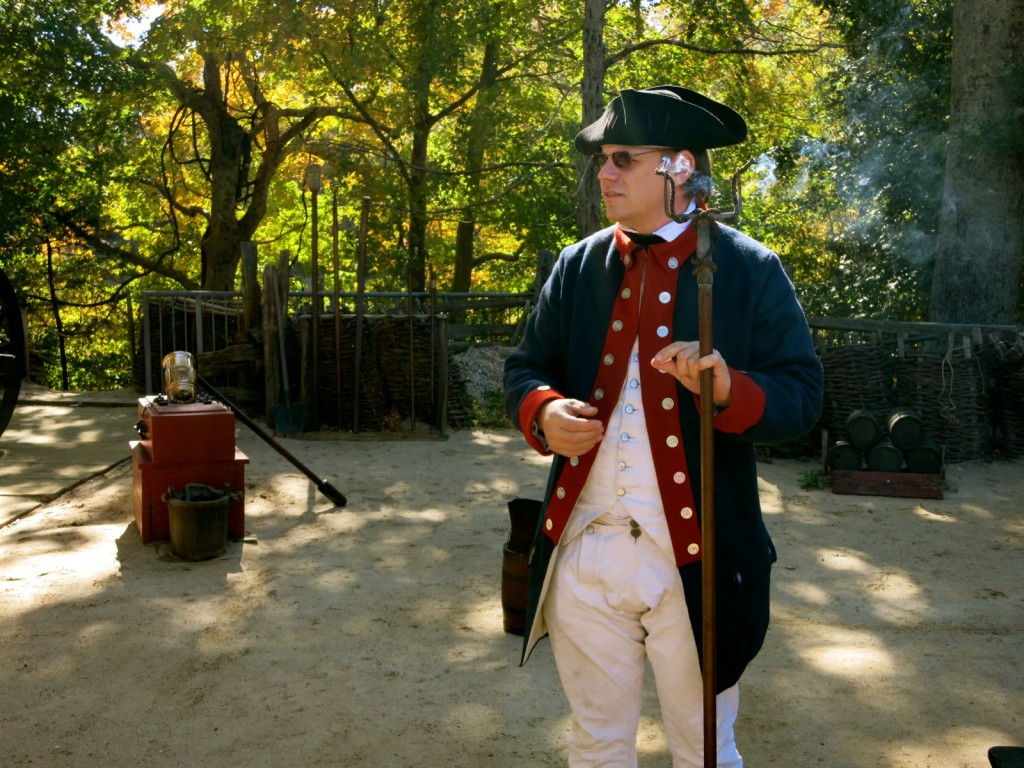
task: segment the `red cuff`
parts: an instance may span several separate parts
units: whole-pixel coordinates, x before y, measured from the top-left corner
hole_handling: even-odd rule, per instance
[[[723,409],[715,416],[714,423],[715,429],[724,433],[739,434],[758,423],[763,413],[766,399],[764,391],[756,381],[746,373],[730,368],[731,384],[731,403],[727,408]],[[699,411],[700,405],[700,397],[695,394],[695,401]]]
[[[545,442],[535,433],[534,426],[541,408],[548,402],[563,398],[562,394],[548,387],[534,389],[524,399],[519,410],[519,423],[520,429],[530,446],[543,455],[548,455],[552,453]]]

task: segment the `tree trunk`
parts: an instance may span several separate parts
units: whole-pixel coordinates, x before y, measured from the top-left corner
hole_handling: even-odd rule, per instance
[[[221,87],[221,61],[217,56],[207,53],[204,57],[204,91],[200,98],[199,111],[203,118],[209,140],[210,218],[201,242],[201,285],[204,290],[232,290],[241,253],[241,243],[250,233],[243,238],[237,217],[237,206],[246,182],[251,155],[251,138],[227,110]]]
[[[582,128],[598,119],[603,111],[603,95],[605,72],[605,47],[603,37],[605,18],[606,0],[586,0],[583,34],[583,58],[584,72],[581,90],[582,104]],[[600,229],[602,220],[600,188],[595,174],[591,172],[589,158],[577,157],[577,171],[581,182],[578,187],[577,206],[577,227],[579,237],[584,237]]]
[[[415,121],[408,186],[409,192],[409,215],[408,259],[409,289],[414,292],[425,291],[426,279],[425,265],[427,261],[426,236],[429,219],[427,208],[429,202],[427,170],[428,158],[428,142],[432,125],[429,119],[429,105],[426,92],[417,107],[417,117]]]
[[[490,136],[490,124],[491,107],[496,97],[494,85],[497,79],[497,59],[498,45],[490,41],[485,47],[481,71],[480,84],[471,118],[466,144],[466,193],[467,203],[456,234],[454,274],[452,288],[454,292],[468,292],[471,287],[473,266],[476,200],[480,186],[486,147]],[[459,319],[452,319],[456,323],[463,322]]]
[[[930,305],[930,319],[939,322],[1014,324],[1021,292],[1021,270],[1024,251],[1024,153],[1020,133],[1012,134],[1024,106],[1019,95],[1024,69],[1024,0],[979,0],[980,4],[958,0],[954,7],[953,34],[953,70],[950,119],[950,137]]]

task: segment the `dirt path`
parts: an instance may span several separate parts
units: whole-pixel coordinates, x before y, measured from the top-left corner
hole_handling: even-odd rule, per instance
[[[502,632],[499,592],[502,546],[508,530],[507,499],[541,494],[546,466],[512,431],[459,431],[446,440],[290,440],[287,447],[348,495],[349,505],[339,511],[268,447],[242,429],[238,445],[252,459],[246,474],[246,542],[230,544],[225,557],[201,563],[176,562],[163,546],[142,546],[131,515],[131,466],[121,465],[0,531],[0,740],[4,766],[307,767],[534,768],[563,765],[566,710],[546,642],[523,669],[517,666],[520,639]],[[984,768],[988,746],[1023,742],[1024,520],[1020,503],[1024,463],[976,463],[951,466],[944,501],[836,495],[799,486],[812,464],[780,460],[762,465],[763,501],[781,559],[775,572],[773,625],[764,651],[745,678],[738,737],[749,767]],[[647,692],[640,766],[668,766],[652,690]]]

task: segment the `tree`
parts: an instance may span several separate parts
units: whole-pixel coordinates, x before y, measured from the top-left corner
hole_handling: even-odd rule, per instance
[[[128,95],[138,86],[123,57],[110,56],[101,28],[104,15],[123,9],[127,2],[101,2],[63,6],[50,3],[0,0],[0,168],[4,177],[0,189],[0,221],[2,225],[1,253],[10,259],[38,250],[47,239],[64,240],[68,235],[63,221],[94,222],[100,217],[105,181],[114,175],[126,146],[137,136],[138,114]]]
[[[800,106],[810,95],[800,74],[820,65],[835,44],[819,16],[800,3],[751,4],[740,0],[714,4],[616,3],[586,0],[582,34],[583,74],[581,85],[583,126],[600,117],[605,99],[624,87],[641,88],[667,83],[693,86],[741,109],[755,128],[759,122],[766,129],[741,148],[722,150],[721,155],[726,161],[764,151],[774,142],[781,147],[799,127],[795,120],[804,119]],[[600,190],[596,180],[581,157],[577,215],[580,237],[596,230],[601,224]],[[773,119],[772,114],[788,114],[792,120]]]
[[[519,104],[511,81],[531,74],[528,69],[543,56],[543,43],[552,44],[551,32],[531,2],[467,4],[444,0],[406,0],[383,8],[354,5],[348,14],[335,14],[320,23],[314,48],[333,82],[369,131],[359,139],[374,148],[400,180],[405,212],[402,240],[409,284],[415,292],[425,289],[427,265],[443,261],[431,256],[431,227],[445,227],[452,214],[467,223],[453,228],[452,239],[456,240],[458,285],[468,287],[468,273],[480,257],[469,247],[476,236],[475,215],[488,188],[501,185],[515,170],[537,165],[531,158],[543,151],[529,145],[526,131],[511,139],[501,125],[511,114],[507,105],[499,105],[499,93],[508,103]],[[521,147],[518,160],[489,164],[485,158],[505,153],[511,145]],[[521,189],[522,181],[513,180],[511,189]],[[505,148],[496,143],[498,136],[509,143]],[[545,164],[557,170],[559,162]]]
[[[605,40],[606,0],[585,0],[582,38],[583,60],[583,77],[581,85],[581,109],[582,115],[581,128],[596,121],[604,110],[604,88],[607,65]],[[590,167],[586,157],[577,157],[577,170],[581,181],[578,188],[577,217],[578,236],[583,237],[600,229],[601,215],[600,190],[596,175],[588,172]]]
[[[847,113],[835,138],[832,168],[840,196],[855,213],[832,242],[860,277],[875,275],[875,293],[900,298],[889,303],[882,317],[1010,323],[1021,316],[1022,181],[1019,170],[1022,145],[1022,8],[1020,0],[990,0],[981,8],[947,0],[926,0],[910,5],[887,0],[823,0],[855,55],[827,83]]]
[[[162,152],[164,173],[148,182],[160,191],[170,210],[170,215],[202,219],[200,286],[207,290],[233,290],[243,241],[251,241],[266,216],[274,176],[289,156],[303,150],[317,124],[329,117],[345,117],[333,104],[296,104],[295,93],[280,83],[296,76],[289,54],[294,42],[288,35],[296,26],[281,23],[289,18],[272,18],[245,2],[228,2],[218,9],[211,5],[199,10],[187,6],[178,12],[165,11],[143,43],[129,58],[134,67],[154,73],[157,82],[172,96],[177,107],[167,124]]]
[[[981,0],[981,5],[960,0],[954,4],[951,102],[948,151],[929,315],[933,321],[1010,324],[1022,319],[1022,260],[1024,256],[1024,3],[1020,0]]]

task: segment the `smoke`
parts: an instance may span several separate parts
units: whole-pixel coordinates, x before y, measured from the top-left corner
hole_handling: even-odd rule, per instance
[[[751,167],[751,169],[758,178],[756,185],[757,192],[760,194],[766,194],[777,181],[776,172],[777,164],[767,153],[762,153],[755,161]]]
[[[849,156],[848,152],[839,153],[831,143],[812,137],[805,137],[800,144],[797,152],[799,171],[791,189],[791,194],[796,197],[804,195],[813,173],[834,173],[836,161],[840,156]],[[863,184],[864,180],[860,178],[859,183]]]

